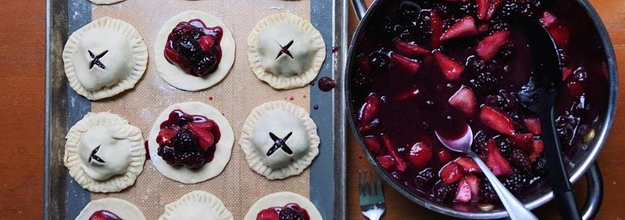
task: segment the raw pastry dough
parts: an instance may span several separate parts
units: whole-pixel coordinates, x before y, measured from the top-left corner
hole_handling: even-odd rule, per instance
[[[215,196],[205,191],[194,191],[183,196],[178,200],[165,206],[165,213],[158,219],[161,220],[233,220],[234,218],[230,211],[225,206],[221,200]]]
[[[113,96],[132,88],[141,78],[146,70],[148,54],[147,47],[138,31],[132,25],[120,20],[105,17],[94,21],[73,33],[66,44],[63,53],[63,57],[66,75],[72,88],[78,93],[91,100],[97,100]]]
[[[139,128],[129,125],[127,121],[119,116],[108,112],[89,113],[69,130],[65,147],[64,164],[69,170],[70,175],[84,188],[93,192],[117,192],[134,184],[138,175],[142,172],[146,153],[143,136]]]
[[[235,57],[235,42],[231,32],[220,19],[203,11],[192,10],[178,14],[166,22],[159,32],[154,45],[156,66],[162,78],[171,85],[179,89],[189,91],[197,91],[209,88],[215,85],[225,78],[233,65]],[[188,21],[192,19],[199,19],[203,21],[207,27],[212,27],[219,26],[224,30],[221,42],[222,58],[216,71],[204,77],[197,77],[186,73],[175,65],[168,62],[165,57],[164,52],[165,46],[169,35],[176,25],[182,21]]]
[[[227,164],[231,156],[232,147],[234,143],[234,134],[232,128],[225,117],[215,108],[207,104],[199,102],[188,102],[175,104],[165,109],[156,120],[150,132],[148,143],[150,156],[155,168],[165,176],[173,180],[188,184],[192,184],[205,181],[219,175],[223,170]],[[221,137],[215,146],[216,148],[214,159],[197,170],[192,170],[182,167],[175,167],[170,165],[157,154],[159,145],[156,141],[156,139],[160,131],[160,125],[163,121],[167,120],[170,113],[178,108],[188,114],[195,115],[202,115],[214,121],[220,127]]]
[[[269,179],[283,179],[295,175],[301,174],[312,162],[319,152],[318,148],[320,140],[317,134],[316,125],[309,115],[307,111],[302,108],[285,101],[269,102],[255,108],[248,117],[244,125],[239,143],[246,155],[246,159],[251,168],[261,175],[265,176]],[[281,140],[287,145],[284,147],[277,145]]]
[[[95,200],[90,202],[81,212],[77,217],[76,220],[88,220],[91,216],[94,213],[101,210],[106,210],[111,212],[115,214],[119,217],[125,220],[146,220],[146,218],[142,212],[136,206],[129,202],[121,199],[113,198],[104,198],[106,199]]]
[[[90,0],[92,3],[101,5],[105,5],[112,4],[124,1],[125,0]]]
[[[307,85],[317,76],[326,56],[326,48],[324,40],[318,30],[315,29],[311,23],[291,13],[285,13],[270,16],[258,22],[256,26],[248,37],[248,54],[249,62],[253,71],[259,79],[266,82],[271,86],[277,89],[288,89],[300,87]]]
[[[267,208],[283,206],[289,203],[295,203],[307,210],[311,220],[322,220],[321,214],[313,203],[305,197],[295,193],[291,192],[279,192],[272,194],[268,195],[260,199],[254,204],[252,206],[247,213],[244,220],[255,220],[259,212]]]

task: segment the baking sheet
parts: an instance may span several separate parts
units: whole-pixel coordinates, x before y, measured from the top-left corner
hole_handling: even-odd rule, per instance
[[[336,110],[341,106],[341,85],[331,93],[322,93],[315,86],[285,91],[277,91],[257,79],[251,71],[247,62],[246,43],[247,35],[258,20],[268,15],[288,11],[310,19],[325,37],[328,55],[320,76],[333,76],[339,80],[342,60],[344,52],[339,50],[332,53],[334,47],[344,43],[340,32],[343,28],[342,12],[339,16],[333,16],[335,10],[344,10],[344,1],[317,0],[313,1],[244,0],[222,1],[201,1],[155,0],[149,1],[131,0],[111,6],[92,6],[87,0],[74,0],[66,1],[48,0],[48,39],[46,141],[46,185],[44,218],[49,219],[73,219],[90,200],[106,197],[123,198],[139,206],[149,219],[155,219],[162,214],[164,205],[193,190],[204,190],[217,195],[234,215],[236,219],[241,219],[251,205],[260,197],[278,191],[292,191],[310,197],[326,219],[344,219],[344,145],[343,138],[344,119],[341,112]],[[237,137],[244,121],[252,108],[265,102],[280,99],[286,100],[308,109],[317,104],[320,109],[311,111],[311,115],[318,125],[321,138],[321,153],[310,168],[300,176],[282,181],[269,181],[249,169],[239,146],[235,143],[231,159],[223,173],[214,179],[197,185],[184,185],[165,178],[152,167],[151,161],[147,161],[144,172],[138,179],[135,186],[120,193],[90,195],[73,181],[60,161],[64,142],[59,136],[64,136],[67,129],[89,111],[109,111],[119,114],[141,129],[146,137],[153,121],[163,109],[173,103],[189,101],[201,101],[217,107],[230,122]],[[75,93],[66,86],[60,55],[62,47],[69,34],[94,19],[104,16],[119,18],[133,24],[143,36],[152,56],[154,52],[152,46],[162,23],[176,14],[189,9],[200,9],[220,17],[232,31],[237,43],[235,64],[229,75],[218,85],[205,91],[192,93],[180,91],[171,87],[159,77],[151,57],[145,76],[132,91],[124,93],[112,99],[91,103]]]

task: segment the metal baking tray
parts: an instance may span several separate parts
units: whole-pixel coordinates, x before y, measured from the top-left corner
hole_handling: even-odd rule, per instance
[[[44,206],[44,219],[74,219],[91,199],[91,194],[78,185],[70,176],[63,164],[65,137],[68,129],[91,110],[91,103],[70,88],[65,77],[62,56],[62,51],[69,34],[91,21],[91,3],[87,0],[46,0],[46,78],[45,123]],[[347,0],[311,0],[311,21],[322,34],[327,44],[327,58],[318,77],[330,76],[338,82],[336,88],[330,92],[325,93],[311,86],[310,96],[311,110],[313,105],[323,103],[324,107],[310,112],[312,117],[317,122],[322,152],[310,168],[310,198],[322,214],[324,219],[346,219],[346,172],[345,105],[342,79],[347,46],[348,5]]]

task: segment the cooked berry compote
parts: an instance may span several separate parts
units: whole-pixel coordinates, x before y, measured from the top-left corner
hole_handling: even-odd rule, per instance
[[[161,123],[160,130],[156,140],[159,145],[158,151],[158,155],[169,164],[175,166],[182,166],[191,169],[197,169],[213,160],[216,146],[220,139],[220,131],[218,125],[213,121],[201,115],[190,115],[180,110],[175,110],[170,113],[168,120]]]
[[[263,210],[257,214],[257,220],[310,220],[308,212],[303,208],[297,204],[293,203],[289,203],[282,207],[274,207],[268,208]]]
[[[207,27],[200,19],[194,19],[187,22],[180,22],[172,31],[168,37],[164,53],[167,60],[171,63],[177,66],[190,75],[201,77],[206,76],[216,71],[221,60],[222,52],[220,44],[224,30],[220,26],[214,27]]]
[[[472,159],[444,148],[435,135],[436,130],[450,139],[464,132],[463,124],[469,124],[475,135],[472,148],[511,192],[518,195],[546,174],[546,159],[543,153],[542,131],[539,118],[520,104],[517,98],[519,92],[529,88],[533,70],[529,45],[523,32],[510,21],[516,16],[526,16],[541,22],[550,33],[557,45],[563,72],[562,89],[556,105],[556,125],[558,134],[566,152],[574,151],[594,137],[593,125],[607,104],[607,78],[600,69],[590,68],[585,59],[585,50],[578,46],[584,44],[575,34],[576,28],[548,8],[556,8],[541,0],[468,0],[464,1],[418,0],[408,1],[390,0],[383,3],[359,38],[359,44],[354,47],[358,55],[351,69],[350,89],[358,127],[370,152],[398,183],[418,195],[447,203],[489,203],[498,201],[495,191]]]
[[[102,210],[94,212],[90,217],[89,220],[124,220],[115,214],[107,210]]]

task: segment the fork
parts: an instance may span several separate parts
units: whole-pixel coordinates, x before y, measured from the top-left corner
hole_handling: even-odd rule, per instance
[[[385,212],[385,204],[381,181],[377,175],[373,174],[371,170],[359,170],[358,177],[358,182],[360,202],[360,206],[362,214],[370,220],[379,220]]]

